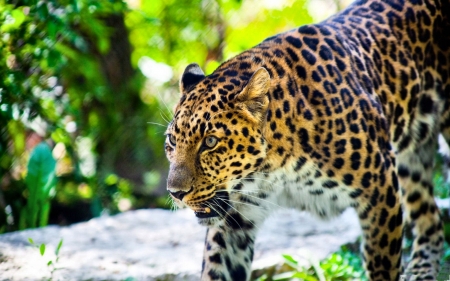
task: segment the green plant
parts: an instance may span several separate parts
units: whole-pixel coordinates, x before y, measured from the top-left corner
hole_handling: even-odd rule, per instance
[[[31,228],[47,226],[50,209],[50,199],[54,196],[56,183],[55,167],[56,163],[52,155],[52,151],[47,143],[41,141],[34,149],[31,154],[27,167],[27,174],[25,179],[26,187],[26,192],[28,193],[27,202],[20,212],[19,229]]]
[[[343,246],[340,251],[336,252],[331,255],[325,260],[321,262],[321,267],[324,272],[324,274],[327,278],[327,280],[366,280],[366,278],[360,256],[348,250]]]
[[[63,244],[63,239],[60,239],[60,240],[55,250],[55,258],[53,259],[49,259],[47,262],[47,267],[50,273],[50,278],[47,280],[53,280],[54,274],[56,270],[59,270],[56,266],[59,260],[59,255],[61,248]],[[36,244],[33,240],[32,238],[28,238],[28,240],[30,244],[38,249],[41,256],[43,257],[46,251],[46,244],[42,243],[43,244]]]
[[[342,246],[340,251],[332,254],[322,261],[321,262],[311,261],[312,266],[308,268],[302,267],[295,258],[289,255],[283,255],[285,262],[289,269],[288,271],[269,277],[266,275],[257,279],[257,281],[267,281],[271,280],[276,281],[299,280],[306,281],[340,281],[359,280],[357,281],[367,280],[362,265],[360,258],[357,254],[350,251],[344,246]]]

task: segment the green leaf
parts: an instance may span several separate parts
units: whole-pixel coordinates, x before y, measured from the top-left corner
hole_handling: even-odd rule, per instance
[[[61,59],[61,54],[59,51],[53,50],[49,50],[48,56],[47,59],[47,63],[48,67],[53,68],[54,68],[60,65]]]
[[[285,260],[295,264],[299,264],[298,263],[291,255],[284,254],[282,255]]]
[[[20,121],[16,120],[10,120],[7,125],[7,129],[9,134],[12,136],[12,140],[14,151],[14,155],[18,156],[22,155],[25,151],[25,138],[26,140],[25,133],[25,127]]]
[[[41,244],[39,249],[40,251],[41,256],[43,256],[45,252],[46,246],[45,244]]]
[[[293,276],[294,278],[295,273],[293,272],[284,272],[286,273],[281,273],[274,276],[273,277],[272,279],[275,281],[282,280],[291,280]]]
[[[55,255],[59,255],[59,253],[63,243],[63,239],[61,239],[55,251]]]
[[[47,266],[50,266],[53,262],[50,260],[47,264]]]
[[[18,9],[15,9],[11,11],[9,15],[7,15],[6,19],[2,25],[1,26],[0,30],[4,32],[8,32],[18,28],[25,20],[26,17],[22,10]]]
[[[291,267],[295,269],[298,267],[298,261],[295,260],[292,256],[284,254],[285,255],[282,255],[285,260],[285,263]]]
[[[55,170],[56,162],[53,158],[51,150],[47,143],[42,142],[36,146],[32,152],[28,164],[28,172],[25,179],[26,184],[29,194],[26,209],[27,223],[27,227],[34,227],[43,225],[38,222],[38,218],[42,218],[39,221],[43,220],[41,214],[44,210],[44,208],[51,196],[51,190],[55,188],[56,182]]]
[[[29,243],[33,245],[35,244],[32,238],[28,238]]]
[[[47,225],[50,211],[50,202],[51,201],[47,200],[40,206],[40,213],[38,226],[41,227],[43,227]]]
[[[100,52],[100,53],[104,54],[108,51],[110,46],[110,42],[109,42],[108,38],[103,37],[99,37],[98,40],[98,48]]]
[[[49,191],[54,179],[56,162],[52,156],[52,152],[49,146],[46,142],[40,142],[34,149],[31,154],[28,164],[28,172],[26,178],[27,187],[30,189],[38,189],[44,193],[39,195],[48,196]]]
[[[57,35],[58,29],[59,29],[55,20],[55,19],[48,21],[47,26],[47,32],[50,39],[55,40],[57,39]]]
[[[41,20],[46,20],[48,18],[49,12],[47,7],[47,3],[43,1],[41,2],[39,2],[37,6],[37,13]]]
[[[292,276],[298,278],[301,280],[308,281],[319,281],[316,277],[312,276],[306,272],[297,272]]]

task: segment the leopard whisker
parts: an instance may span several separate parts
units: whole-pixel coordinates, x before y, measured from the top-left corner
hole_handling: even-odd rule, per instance
[[[174,118],[173,117],[173,115],[172,110],[170,110],[167,104],[162,97],[161,93],[159,92],[161,91],[157,91],[157,93],[161,101],[165,107],[168,113],[171,114],[171,118],[167,118],[170,119]]]
[[[177,204],[176,205],[173,199],[173,210],[176,211],[180,208],[179,207]]]
[[[237,212],[237,213],[241,215],[256,228],[259,230],[258,226],[257,226],[241,212],[234,207],[230,204],[229,204],[225,201],[228,201],[221,198],[216,198],[222,201]],[[236,222],[237,223],[238,223],[234,218],[233,218]],[[242,228],[241,229],[242,231]]]
[[[239,191],[235,190],[230,192],[236,192],[250,197],[273,205],[277,207],[278,208],[282,208],[281,206],[273,202],[266,199],[260,198],[256,196],[245,193],[243,192],[245,191]],[[215,192],[227,192],[229,191],[223,190],[218,190]],[[254,192],[256,192],[255,190]]]
[[[222,216],[220,212],[216,211],[218,210],[216,209],[212,206],[213,205],[209,203],[205,204],[212,209],[218,214],[219,214],[220,219],[224,221],[225,225],[229,227],[230,229],[231,227],[231,226],[227,224],[227,219],[226,221],[225,216]],[[217,200],[216,202],[214,198],[214,202],[215,202],[217,207],[218,207],[224,211],[224,213],[227,213],[226,210],[221,207],[220,204],[217,204]],[[233,218],[232,218],[239,226],[241,229],[242,231],[242,228],[238,222]]]
[[[169,202],[171,211],[173,211],[173,212],[178,210],[178,205],[176,204],[174,199],[170,196],[169,196],[166,202],[167,205]]]
[[[273,202],[266,199],[260,198],[256,196],[250,194],[242,193],[244,192],[240,193],[246,196],[248,196],[255,199],[260,200],[267,203],[274,205],[275,207],[282,208],[281,206]]]
[[[161,126],[165,128],[168,126],[166,125],[154,122],[147,122],[147,124],[156,125]]]
[[[238,193],[246,195],[259,200],[264,201],[273,205],[279,208],[281,208],[281,206],[271,201],[249,194],[248,194],[244,192],[249,192],[258,193],[265,190],[263,190],[257,188],[255,189],[234,190],[230,191],[233,192],[238,192]],[[264,180],[273,186],[277,187],[282,188],[282,187],[271,182],[267,180],[260,178],[253,178],[255,179]],[[237,181],[235,180],[231,180],[228,182]],[[216,192],[219,191],[223,191],[221,190],[216,190]]]
[[[167,124],[171,124],[170,123],[169,119],[171,118],[166,118],[168,117],[164,115],[166,114],[163,114],[162,110],[160,108],[161,112],[160,110],[160,115],[163,120],[167,122]]]
[[[253,177],[249,177],[247,178],[235,180],[230,180],[231,183],[233,181],[237,181],[241,182],[245,180],[245,179],[249,179],[258,180],[264,181],[268,183],[272,186],[274,186],[280,188],[284,188],[283,186],[275,184],[275,183],[263,178]]]
[[[258,205],[246,202],[243,202],[235,200],[228,199],[228,201],[233,203],[240,204],[252,207],[260,208],[264,209],[264,208]]]

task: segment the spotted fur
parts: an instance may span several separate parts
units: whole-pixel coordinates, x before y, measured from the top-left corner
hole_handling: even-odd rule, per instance
[[[197,64],[187,66],[180,82],[181,98],[175,109],[175,115],[167,130],[166,153],[170,163],[168,189],[178,204],[187,206],[194,210],[201,224],[208,226],[204,254],[202,280],[250,280],[254,243],[258,227],[271,212],[281,206],[306,210],[324,219],[336,216],[349,207],[356,208],[363,232],[362,254],[369,280],[399,280],[401,272],[401,257],[403,222],[411,223],[414,235],[413,252],[405,272],[415,280],[434,280],[438,272],[443,243],[442,221],[433,198],[432,174],[433,160],[439,132],[450,141],[450,6],[448,0],[370,0],[356,2],[347,9],[319,24],[307,25],[272,37],[224,63],[209,76],[205,76]]]

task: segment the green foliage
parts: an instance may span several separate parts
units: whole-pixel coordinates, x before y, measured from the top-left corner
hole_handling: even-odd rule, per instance
[[[136,65],[140,58],[150,55],[154,60],[165,63],[173,67],[179,74],[190,62],[196,62],[204,68],[208,74],[223,61],[235,55],[256,45],[266,38],[278,33],[291,29],[303,24],[311,23],[312,19],[306,8],[306,0],[294,1],[280,1],[281,4],[276,7],[264,6],[264,1],[250,0],[245,1],[237,0],[205,1],[197,0],[166,1],[159,0],[142,0],[140,9],[132,10],[127,14],[126,22],[130,29],[130,40],[134,47],[132,60]]]
[[[285,262],[289,269],[285,272],[277,274],[271,277],[263,276],[257,279],[257,281],[267,281],[271,280],[276,281],[291,280],[314,281],[340,281],[359,280],[357,281],[367,280],[362,265],[360,257],[343,246],[340,251],[332,254],[324,260],[319,262],[311,261],[312,266],[308,268],[302,267],[295,258],[289,255],[283,255]]]
[[[98,51],[105,52],[108,47],[107,40],[108,31],[98,16],[115,11],[115,7],[112,2],[108,1],[78,0],[80,1],[18,1],[14,4],[0,6],[0,29],[4,32],[0,41],[1,63],[0,74],[7,79],[2,79],[0,86],[2,90],[2,105],[1,110],[3,117],[10,120],[18,117],[33,119],[38,116],[46,120],[53,126],[61,125],[59,118],[62,113],[75,112],[73,104],[64,102],[61,93],[56,92],[59,81],[52,82],[51,78],[60,75],[66,77],[75,75],[87,83],[72,84],[67,90],[78,94],[71,97],[75,103],[81,98],[85,98],[85,93],[80,92],[89,89],[88,94],[94,94],[101,95],[103,84],[99,69],[95,62],[89,56],[90,43],[83,34],[88,33]],[[13,113],[18,116],[12,118]]]
[[[366,278],[362,264],[360,256],[343,248],[342,250],[338,252],[333,254],[321,263],[321,267],[324,272],[324,275],[330,279],[326,280],[366,280]]]
[[[0,131],[0,177],[10,185],[2,188],[7,203],[14,208],[13,219],[16,224],[11,230],[17,229],[17,222],[19,220],[19,228],[45,225],[49,207],[48,203],[42,206],[45,195],[51,188],[51,184],[44,186],[42,181],[47,180],[46,176],[35,173],[34,169],[54,167],[54,163],[39,163],[35,161],[49,159],[38,155],[51,155],[50,149],[39,146],[30,160],[28,174],[23,166],[28,156],[26,142],[32,130],[38,130],[42,136],[47,137],[51,131],[64,131],[57,140],[69,146],[73,146],[73,138],[64,130],[66,118],[77,111],[64,90],[70,91],[79,86],[63,88],[63,73],[69,73],[73,67],[86,67],[87,63],[82,63],[86,58],[86,43],[79,28],[89,30],[88,25],[97,26],[99,22],[93,8],[99,1],[9,1],[0,5],[0,29],[2,33],[0,40],[0,76],[5,78],[0,79]],[[98,80],[98,71],[82,72],[85,77],[91,73],[97,76],[87,80]],[[47,132],[41,127],[45,124],[48,128]],[[18,174],[14,173],[14,169],[22,171]],[[21,209],[19,218],[17,209]],[[9,146],[12,139],[13,147]],[[103,42],[100,37],[97,42]],[[41,217],[38,223],[38,213]],[[3,220],[0,224],[6,224]]]
[[[56,162],[53,158],[51,150],[47,143],[42,142],[36,146],[32,152],[28,164],[28,170],[25,181],[26,183],[26,192],[28,192],[28,198],[26,206],[21,211],[19,226],[19,229],[32,228],[39,226],[43,226],[47,225],[50,208],[50,198],[54,195],[56,182],[55,171]]]
[[[123,193],[123,184],[113,193],[103,192],[106,187],[104,177],[118,170],[117,165],[124,157],[133,158],[129,166],[138,165],[151,168],[158,165],[151,165],[153,155],[161,156],[163,136],[154,136],[153,132],[148,132],[147,121],[154,115],[159,115],[159,102],[155,99],[146,105],[139,99],[139,90],[142,85],[142,77],[130,66],[126,67],[128,42],[127,31],[123,25],[123,17],[127,10],[126,5],[121,0],[87,0],[45,1],[24,0],[0,2],[0,113],[0,198],[5,198],[0,203],[0,232],[38,225],[46,225],[49,205],[42,206],[40,219],[35,207],[42,198],[35,188],[29,189],[33,182],[26,178],[28,157],[35,144],[30,139],[39,138],[53,144],[63,145],[65,153],[58,161],[58,166],[63,168],[56,176],[60,179],[56,188],[63,195],[72,194],[72,201],[89,200],[100,203],[100,208],[110,208],[107,202],[112,202],[110,213],[117,212],[117,204],[123,196],[132,201],[132,185],[126,186],[127,191]],[[91,170],[86,173],[82,170],[83,156],[86,152],[94,157]],[[81,144],[82,139],[89,139],[92,144],[88,147]],[[121,48],[119,52],[110,50],[117,46]],[[122,55],[124,58],[114,58],[114,54]],[[123,38],[121,46],[116,37]],[[12,208],[12,212],[7,214],[7,208]],[[115,75],[124,79],[116,79]],[[127,175],[127,171],[119,173]],[[149,143],[155,147],[148,147]]]
[[[434,193],[435,197],[442,198],[448,198],[449,196],[450,185],[450,181],[444,177],[443,173],[447,168],[448,170],[448,166],[444,164],[444,158],[441,154],[437,153],[436,152],[435,159],[435,164],[433,172],[433,177]]]
[[[443,261],[448,262],[450,261],[450,247],[448,242],[446,240],[444,243],[444,253],[442,259]]]

